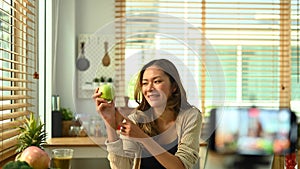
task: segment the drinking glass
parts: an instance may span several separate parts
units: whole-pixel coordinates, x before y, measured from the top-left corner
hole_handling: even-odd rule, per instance
[[[67,169],[71,169],[71,160],[73,156],[73,149],[61,148],[63,149],[53,149],[52,152],[52,160],[53,168]]]

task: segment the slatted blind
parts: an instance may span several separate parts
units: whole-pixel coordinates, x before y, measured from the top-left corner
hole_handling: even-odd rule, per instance
[[[33,75],[36,70],[36,37],[37,33],[36,30],[37,23],[36,1],[32,0],[0,0],[0,37],[1,35],[0,44],[0,90],[0,113],[0,163],[3,164],[4,160],[14,155],[16,149],[17,137],[19,133],[18,127],[24,123],[24,116],[36,111],[36,95],[37,83],[33,76]]]
[[[291,77],[291,37],[291,4],[290,0],[256,0],[252,1],[244,0],[185,0],[160,0],[156,1],[146,0],[116,0],[116,21],[123,17],[123,26],[116,27],[118,35],[122,34],[125,38],[123,47],[118,54],[126,60],[124,71],[127,83],[124,85],[130,84],[130,79],[126,77],[132,77],[131,69],[138,68],[150,59],[158,55],[163,58],[171,58],[180,69],[181,76],[190,100],[204,112],[205,107],[223,105],[248,106],[254,105],[268,107],[290,107]],[[129,89],[126,85],[124,91]]]
[[[143,65],[153,59],[162,58],[167,58],[173,61],[177,66],[181,74],[182,80],[185,86],[191,85],[187,88],[187,93],[193,103],[199,105],[199,93],[201,92],[198,88],[201,79],[200,76],[201,64],[199,56],[201,46],[196,46],[202,41],[206,41],[198,28],[202,22],[197,22],[191,23],[182,18],[185,13],[176,11],[181,8],[182,2],[169,2],[137,1],[116,1],[116,20],[121,22],[122,26],[116,26],[117,32],[117,37],[121,36],[123,37],[116,40],[123,43],[123,48],[119,48],[124,52],[117,52],[116,57],[119,58],[123,57],[125,63],[123,73],[125,77],[125,81],[124,90],[126,95],[133,99],[133,92],[136,75]],[[194,13],[194,19],[201,19],[201,12],[195,6],[191,12],[191,5],[196,5],[201,8],[201,3],[195,3],[193,4],[189,4],[190,7],[185,9],[185,12],[190,13]]]

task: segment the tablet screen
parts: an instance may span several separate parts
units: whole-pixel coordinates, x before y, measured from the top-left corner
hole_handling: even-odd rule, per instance
[[[290,140],[291,120],[291,113],[289,109],[270,109],[248,108],[230,108],[219,108],[215,110],[215,114],[213,115],[215,128],[214,139],[214,148],[217,152],[224,153],[234,153],[250,155],[260,155],[277,154],[281,154],[289,150],[291,144]]]

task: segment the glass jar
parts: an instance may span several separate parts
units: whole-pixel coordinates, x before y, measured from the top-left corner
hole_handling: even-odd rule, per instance
[[[69,133],[69,135],[70,137],[74,137],[78,136],[79,132],[79,127],[77,126],[70,126]]]
[[[102,136],[101,131],[100,125],[98,120],[96,126],[95,124],[94,132],[94,136],[97,137],[101,137]]]
[[[80,129],[78,135],[80,137],[86,137],[87,136],[86,129],[82,126],[80,126]]]

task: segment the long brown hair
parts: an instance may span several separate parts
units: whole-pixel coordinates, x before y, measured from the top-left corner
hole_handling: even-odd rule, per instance
[[[134,93],[134,97],[135,101],[139,104],[137,108],[137,110],[144,111],[149,110],[151,107],[147,101],[142,93],[142,81],[145,70],[151,66],[156,66],[159,68],[168,76],[172,86],[176,89],[168,99],[167,102],[166,109],[174,112],[176,117],[179,113],[181,111],[187,109],[191,107],[187,100],[186,93],[181,82],[181,80],[177,69],[173,63],[166,59],[159,59],[157,60],[153,60],[148,63],[144,65],[139,74],[137,80]],[[145,125],[149,126],[149,124],[144,124],[139,126],[148,134],[144,129],[145,129]],[[153,131],[156,129],[150,129],[149,130]],[[151,124],[153,124],[152,121]]]

